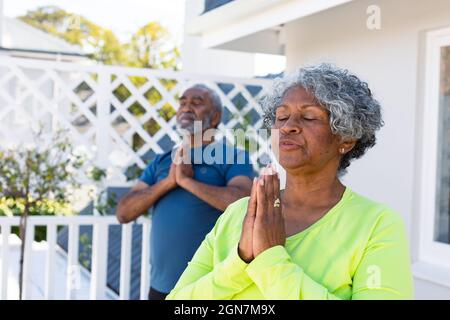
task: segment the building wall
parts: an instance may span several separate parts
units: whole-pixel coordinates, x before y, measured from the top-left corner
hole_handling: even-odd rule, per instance
[[[343,67],[347,67],[369,83],[370,87],[382,105],[385,125],[379,133],[377,145],[362,158],[352,164],[344,181],[356,191],[379,201],[387,203],[403,215],[410,238],[413,260],[417,258],[418,236],[417,229],[418,213],[415,207],[415,185],[417,181],[417,156],[420,152],[420,138],[422,105],[421,100],[423,92],[424,34],[427,30],[450,26],[450,2],[446,0],[427,1],[423,0],[386,0],[374,1],[361,0],[290,23],[286,25],[286,42],[287,72],[291,71],[301,65],[322,61],[331,62]],[[443,287],[418,279],[416,285],[417,298],[450,298],[450,287]],[[381,30],[371,30],[366,27],[368,5],[378,5],[381,10]]]
[[[238,77],[253,77],[255,73],[255,61],[254,54],[231,51],[216,49],[209,49],[202,47],[201,38],[197,36],[190,36],[185,34],[183,41],[181,53],[182,63],[182,71],[189,73],[205,74]],[[186,4],[185,23],[189,22],[203,12],[204,4],[204,0],[186,0]]]

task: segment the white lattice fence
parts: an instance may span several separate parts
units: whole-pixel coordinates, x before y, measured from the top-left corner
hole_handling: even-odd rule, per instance
[[[271,81],[259,79],[242,79],[193,75],[178,72],[94,65],[86,65],[4,57],[0,57],[0,143],[5,144],[22,142],[31,123],[41,123],[50,128],[60,126],[70,131],[72,140],[78,145],[84,145],[95,158],[99,166],[114,168],[116,172],[123,172],[124,168],[136,166],[142,169],[153,156],[170,148],[179,141],[179,136],[175,129],[175,113],[178,107],[178,99],[183,89],[193,84],[202,83],[217,91],[224,104],[224,112],[222,122],[219,128],[223,132],[227,129],[242,127],[249,125],[256,129],[262,127],[261,108],[258,101],[265,93]],[[254,163],[267,161],[271,154],[266,139],[256,132],[250,137],[259,147],[251,152],[251,158]],[[124,180],[125,176],[121,174],[115,179]]]

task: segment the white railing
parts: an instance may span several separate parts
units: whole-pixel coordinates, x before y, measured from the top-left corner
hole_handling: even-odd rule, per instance
[[[174,115],[178,107],[178,98],[184,88],[199,83],[207,85],[218,93],[224,106],[223,121],[219,128],[223,132],[227,129],[249,126],[258,130],[262,125],[262,111],[259,101],[266,93],[271,81],[262,79],[243,79],[168,71],[96,65],[86,65],[0,56],[0,148],[6,144],[23,142],[30,124],[41,123],[50,128],[59,127],[69,130],[71,139],[76,146],[84,146],[92,156],[97,166],[110,169],[114,176],[108,176],[107,184],[126,184],[124,169],[134,165],[143,170],[152,152],[156,154],[166,151],[163,142],[177,143],[179,139],[175,129],[176,119]],[[101,299],[105,297],[108,225],[117,224],[115,217],[80,216],[76,217],[34,217],[29,218],[29,225],[26,241],[23,287],[26,299],[30,297],[30,284],[27,277],[33,269],[32,252],[33,227],[39,225],[48,226],[47,243],[48,248],[45,266],[44,298],[55,298],[54,293],[57,250],[56,241],[56,225],[67,225],[69,229],[67,268],[78,264],[78,246],[79,226],[87,224],[94,226],[90,294],[90,299]],[[1,254],[2,271],[0,298],[6,298],[8,291],[8,272],[10,256],[9,245],[10,228],[19,224],[19,217],[0,217],[1,237],[2,241]],[[124,225],[122,231],[120,285],[120,299],[128,299],[130,289],[131,225]],[[147,297],[149,274],[149,245],[150,221],[143,219],[137,221],[143,226],[141,285],[140,296],[143,300]],[[273,156],[266,138],[254,131],[248,138],[257,143],[257,148],[251,152],[252,163],[263,162]],[[76,293],[68,283],[65,298],[70,299],[75,297]],[[226,135],[226,139],[234,139]]]
[[[93,231],[89,298],[94,300],[101,299],[106,299],[107,287],[106,278],[107,274],[108,240],[108,226],[118,224],[116,217],[112,216],[58,216],[54,217],[44,216],[33,216],[28,218],[25,245],[23,269],[23,280],[22,285],[23,291],[22,298],[27,299],[32,298],[30,287],[32,269],[36,269],[36,264],[33,260],[33,252],[34,232],[36,226],[46,226],[47,232],[45,270],[41,276],[44,277],[43,299],[76,299],[78,288],[73,284],[74,279],[69,276],[79,268],[79,227],[87,225],[93,226]],[[8,295],[9,270],[11,266],[9,238],[12,226],[19,226],[19,217],[0,217],[0,224],[2,241],[1,246],[1,261],[0,300],[7,299]],[[69,232],[67,250],[67,272],[65,297],[55,296],[55,281],[57,242],[57,226],[68,226]],[[120,281],[119,299],[130,299],[130,272],[133,223],[122,225]],[[141,264],[140,299],[147,299],[149,286],[149,274],[150,270],[149,259],[149,245],[151,220],[142,216],[133,222],[142,225],[142,243]]]
[[[175,113],[178,108],[178,98],[184,89],[193,84],[202,83],[214,89],[220,97],[224,106],[223,123],[218,127],[221,131],[250,125],[253,129],[259,129],[262,125],[262,111],[259,101],[266,93],[271,81],[264,79],[247,79],[191,74],[171,71],[69,63],[5,57],[0,57],[0,143],[21,140],[21,128],[28,128],[30,124],[40,122],[50,127],[59,126],[69,130],[74,144],[85,146],[96,160],[97,165],[104,168],[113,168],[115,173],[122,173],[123,169],[133,165],[143,169],[147,164],[149,153],[157,154],[163,152],[167,143],[178,143],[180,138],[175,129],[176,121]],[[267,161],[267,157],[272,157],[266,138],[255,132],[249,137],[257,144],[257,148],[251,152],[251,158],[254,163]],[[123,177],[116,177],[115,181],[124,183]],[[228,135],[224,135],[228,140],[233,139]]]

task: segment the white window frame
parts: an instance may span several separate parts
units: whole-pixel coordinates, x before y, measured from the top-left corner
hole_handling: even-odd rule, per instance
[[[423,120],[422,152],[421,157],[420,201],[420,224],[419,261],[450,268],[450,244],[434,241],[435,225],[435,218],[438,213],[436,205],[438,170],[438,152],[439,148],[438,141],[439,115],[439,103],[441,52],[442,47],[450,46],[450,28],[445,28],[427,33],[426,38],[426,52],[424,105]]]

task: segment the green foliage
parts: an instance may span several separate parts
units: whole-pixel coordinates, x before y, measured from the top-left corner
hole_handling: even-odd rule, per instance
[[[72,215],[73,213],[71,206],[67,203],[62,201],[58,201],[46,199],[36,201],[34,205],[30,209],[29,215]],[[25,208],[25,199],[21,198],[1,197],[0,200],[0,216],[17,216],[22,214]]]
[[[62,201],[58,201],[45,199],[34,202],[36,203],[30,207],[29,215],[31,216],[44,215],[48,216],[59,215],[64,215],[66,216],[74,214],[72,207],[67,203]],[[25,199],[22,198],[16,199],[4,197],[0,197],[0,216],[20,216],[24,212],[25,206]],[[41,241],[46,239],[46,227],[42,226],[37,226],[35,229],[35,241]],[[12,232],[19,235],[19,227],[12,227]]]
[[[143,171],[138,165],[134,164],[130,166],[125,170],[125,174],[127,181],[133,181],[137,179],[142,175]]]
[[[99,195],[100,200],[101,199],[105,199],[103,201],[99,201],[95,206],[95,208],[99,214],[103,215],[107,215],[112,210],[116,207],[118,203],[117,194],[113,193],[110,195],[106,195],[107,191],[106,190],[102,190]]]
[[[62,131],[57,132],[49,144],[44,143],[42,130],[37,133],[34,143],[30,146],[22,146],[16,149],[0,149],[0,215],[12,216],[17,215],[66,215],[73,214],[68,202],[68,189],[76,189],[80,184],[76,179],[75,174],[76,170],[80,169],[84,162],[81,156],[74,154],[70,143]],[[39,226],[36,231],[36,238],[41,241],[45,236],[45,228]],[[17,228],[13,228],[13,232],[18,232]]]
[[[44,6],[28,12],[25,16],[18,17],[20,20],[35,27],[58,37],[72,44],[81,46],[85,51],[89,53],[89,57],[105,64],[127,65],[127,58],[120,42],[111,30],[102,27],[90,21],[82,16],[68,12],[55,6]]]
[[[80,248],[79,256],[79,260],[82,266],[89,270],[90,266],[90,263],[92,255],[92,244],[89,240],[89,238],[87,234],[83,233],[84,234],[80,234],[80,241],[83,245],[81,250]]]
[[[110,30],[100,26],[80,15],[68,12],[56,6],[43,6],[29,12],[25,15],[18,18],[28,24],[43,31],[47,32],[72,44],[80,46],[93,59],[107,65],[118,65],[143,68],[156,68],[171,69],[175,70],[179,69],[180,54],[179,49],[174,45],[170,45],[171,41],[169,32],[157,22],[151,22],[140,28],[131,37],[130,41],[126,43],[121,43],[115,34]]]
[[[93,167],[89,172],[88,175],[92,180],[98,182],[105,178],[106,178],[107,174],[106,170],[97,167]]]
[[[38,131],[34,143],[30,146],[22,146],[16,149],[0,150],[0,195],[9,199],[25,199],[25,205],[35,206],[40,201],[48,199],[58,202],[64,202],[66,198],[67,188],[79,186],[74,173],[78,169],[83,165],[84,161],[81,155],[74,154],[69,140],[64,135],[64,131],[59,131],[54,135],[52,143],[48,144],[42,143],[43,137],[42,131]]]
[[[129,43],[125,44],[124,48],[129,58],[130,66],[137,67],[167,69],[172,69],[177,70],[180,53],[177,47],[168,45],[170,36],[167,30],[157,22],[150,22],[139,29],[133,34]]]
[[[86,157],[76,152],[65,131],[61,130],[47,138],[40,129],[34,137],[34,143],[27,145],[22,145],[15,148],[5,149],[0,147],[0,216],[59,215],[71,215],[75,214],[70,202],[71,194],[80,187],[79,176],[87,162]],[[100,183],[106,176],[106,170],[94,166],[86,175],[95,183]],[[45,240],[45,227],[37,227],[35,240]],[[106,204],[98,200],[99,206],[113,206],[113,199],[106,199]],[[13,232],[18,233],[17,228],[13,228]]]

